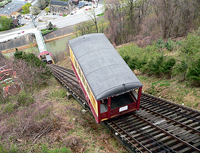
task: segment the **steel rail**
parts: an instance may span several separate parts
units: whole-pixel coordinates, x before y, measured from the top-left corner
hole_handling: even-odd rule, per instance
[[[170,121],[172,121],[177,124],[179,124],[183,127],[187,127],[186,128],[191,130],[194,131],[200,135],[200,131],[193,128],[180,122],[166,116],[159,113],[155,111],[153,111],[144,106],[140,105],[142,106],[139,107],[150,112],[157,115],[161,116],[161,117],[166,119]]]
[[[121,138],[123,142],[122,145],[124,145],[127,150],[135,152],[136,150],[141,151],[141,148],[143,148],[142,150],[149,152],[154,152],[159,149],[168,151],[169,152],[173,152],[174,150],[169,147],[165,143],[154,138],[152,137],[154,136],[149,133],[145,133],[145,131],[141,131],[136,128],[142,127],[142,125],[140,126],[136,126],[135,128],[128,126],[134,121],[126,123],[126,121],[121,121],[118,123],[115,121],[114,123],[113,120],[109,120],[103,122],[106,127],[112,129],[112,132],[116,131],[117,132],[123,134],[122,131],[129,137],[124,140]],[[57,66],[58,65],[54,65],[50,66],[55,77],[68,89],[73,93],[71,94],[77,95],[77,97],[81,99],[82,103],[86,103],[84,105],[80,104],[84,107],[87,102],[85,98],[77,80],[74,73],[73,74],[72,70]],[[168,102],[165,103],[165,100],[160,99],[146,94],[142,94],[141,103],[141,108],[145,111],[147,111],[153,114],[174,122],[181,125],[182,127],[182,123],[175,120],[167,117],[162,114],[157,112],[153,112],[153,111],[149,109],[145,109],[145,105],[150,102],[155,108],[157,105],[157,108],[161,109],[160,106],[167,108],[163,105],[168,105],[170,106],[166,106],[173,112],[171,113],[179,113],[180,115],[180,108],[187,111],[193,112],[193,110],[192,109],[188,109],[184,107]],[[170,137],[172,142],[177,141],[181,144],[186,147],[187,145],[187,148],[180,148],[184,150],[188,149],[200,152],[200,149],[194,146],[174,135],[148,121],[137,115],[130,114],[132,115],[147,124],[149,124],[145,126],[150,126],[156,129],[162,133],[168,137]],[[132,130],[130,129],[134,130],[133,129],[138,132],[143,136],[142,138],[142,142],[145,136],[149,139],[148,142],[150,141],[154,144],[160,144],[159,148],[153,147],[157,150],[152,151],[142,144],[138,140],[134,139],[128,131]],[[127,147],[123,143],[127,141],[129,142],[126,144],[131,144],[131,149],[127,149]],[[183,124],[187,129],[196,131],[191,127],[184,124]],[[116,124],[120,124],[125,126],[123,130]],[[156,104],[156,106],[153,105],[153,102],[158,101],[156,100],[160,101]],[[200,112],[194,111],[195,114],[198,114]],[[160,133],[155,131],[154,131],[154,133]],[[148,99],[148,103],[146,100],[144,99]],[[183,116],[185,115],[182,112]],[[116,137],[114,133],[113,135]],[[161,103],[163,103],[163,104],[162,106]],[[176,107],[177,109],[173,108]],[[199,130],[195,130],[198,131],[199,133]],[[135,151],[133,149],[134,147]],[[197,116],[199,115],[194,115]],[[125,129],[128,128],[127,130]]]
[[[155,99],[153,100],[158,100],[167,104],[175,106],[179,108],[181,108],[185,110],[190,111],[194,113],[200,114],[200,112],[196,110],[194,110],[190,108],[185,107],[181,105],[176,104],[166,100],[156,97],[155,96],[144,93],[142,93],[143,98],[146,97],[149,99],[150,98]]]
[[[128,128],[129,130],[125,130],[126,128],[124,127],[119,127],[123,125],[118,125],[118,122],[116,121],[110,121],[112,122],[125,133],[130,137],[137,142],[144,148],[149,149],[146,151],[151,152],[152,152],[151,150],[146,147],[146,146],[141,143],[128,132],[130,130],[132,131],[134,131],[132,130],[136,131],[142,135],[143,139],[145,139],[147,144],[151,142],[152,145],[150,145],[151,149],[156,147],[157,149],[156,150],[168,152],[168,151],[171,152],[175,152],[175,151],[167,146],[163,143],[161,142],[151,134],[146,132],[146,131],[143,130],[142,132],[141,128],[144,126],[140,124],[136,126],[130,125],[133,126],[134,127],[131,127],[131,130],[130,127]],[[128,124],[131,125],[129,123],[131,122],[128,122],[124,125]],[[147,126],[149,125],[144,125]],[[155,147],[153,147],[154,145]],[[148,139],[150,140],[147,140]]]
[[[124,132],[127,136],[131,137],[137,144],[138,142],[139,147],[140,146],[146,151],[150,153],[152,152],[142,144],[136,139],[133,137],[128,133],[121,128],[116,124],[113,122],[111,123],[115,124],[113,125],[108,122],[109,126],[113,128],[113,130],[114,128],[116,132],[117,131],[119,133],[121,133],[120,130]],[[128,140],[128,138],[126,138],[129,142],[130,144],[131,142],[131,140]],[[115,125],[117,127],[119,128],[117,130],[114,126]],[[116,134],[117,134],[118,133],[116,133]],[[138,147],[137,146],[137,148],[138,148]]]
[[[142,120],[146,122],[152,126],[156,128],[170,136],[183,143],[196,151],[200,152],[200,149],[199,149],[194,146],[179,138],[174,135],[173,135],[165,130],[157,126],[156,126],[148,121],[144,119],[139,116],[135,115],[136,116]]]
[[[48,67],[50,67],[56,70],[60,70],[61,71],[64,73],[64,72],[68,74],[66,75],[69,75],[73,77],[77,77],[76,76],[73,71],[74,70],[64,68],[53,64]]]
[[[153,104],[154,102],[148,100],[148,102],[144,102],[147,100],[144,101],[142,98],[141,100],[141,104],[142,106],[146,105],[150,105],[151,104],[151,106],[149,106],[151,109],[157,111],[154,109],[158,109],[159,108],[163,110],[158,110],[163,113],[161,114],[165,114],[168,110],[168,116],[174,117],[172,116],[178,117],[179,115],[179,118],[184,118],[188,120],[193,120],[191,121],[196,122],[200,123],[200,115],[194,113],[190,111],[189,113],[186,109],[185,111],[187,112],[180,112],[184,109],[180,110],[180,108],[173,108],[173,105],[169,107],[165,106],[164,106],[160,104],[159,105]],[[199,119],[197,118],[198,116],[199,118]]]
[[[188,120],[190,119],[192,120],[200,123],[200,112],[191,109],[183,106],[181,105],[175,104],[173,103],[160,98],[154,97],[154,96],[142,93],[142,96],[141,101],[144,102],[147,104],[150,104],[157,107],[164,108],[166,111],[166,107],[169,110],[174,112],[175,113],[179,113],[176,115],[180,115],[181,113],[182,117],[184,117],[188,119]],[[180,111],[186,111],[191,114],[194,116],[189,116],[185,113]],[[148,100],[148,102],[145,102],[146,100],[147,98]],[[199,119],[196,118],[199,117]],[[168,106],[165,106],[166,105]]]
[[[62,67],[59,66],[54,64],[49,65],[50,67],[59,69],[64,71],[67,72],[67,73],[75,76],[74,72],[73,71],[73,70]]]
[[[61,70],[56,69],[56,72],[60,72],[58,73],[62,74],[66,76],[66,74],[71,76],[69,77],[68,75],[69,79],[70,79],[78,84],[78,80],[77,80],[76,76],[71,75],[66,72],[64,72]],[[54,70],[53,74],[55,72]],[[54,67],[53,69],[55,70]]]
[[[70,82],[68,80],[66,84],[66,80],[62,79],[62,75],[61,77],[60,74],[54,71],[54,74],[56,78],[58,78],[59,81],[66,87],[67,87],[79,97],[80,97],[82,101],[86,101],[84,95],[83,97],[83,92],[82,95],[80,92],[82,92],[82,90],[80,90],[80,88],[76,88],[76,89],[75,91],[74,88],[76,86],[73,86],[75,85]],[[79,94],[76,90],[78,89],[79,90]],[[76,85],[79,87],[79,86],[77,83]]]

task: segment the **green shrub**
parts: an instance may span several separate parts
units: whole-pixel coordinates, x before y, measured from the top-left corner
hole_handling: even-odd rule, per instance
[[[148,70],[147,73],[152,75],[153,74],[157,76],[157,77],[161,77],[160,76],[163,71],[164,59],[163,53],[161,56],[157,56],[156,58],[152,57],[150,61],[148,62],[147,67]]]
[[[34,103],[34,98],[30,96],[31,95],[24,92],[23,92],[19,94],[17,100],[18,105],[27,106],[32,103]]]
[[[165,45],[166,49],[169,49],[167,50],[172,51],[174,48],[174,42],[175,41],[171,40],[171,38],[169,38]]]
[[[183,46],[183,41],[181,40],[177,41],[176,41],[175,45],[178,46]]]
[[[140,57],[136,57],[132,58],[132,60],[130,62],[130,68],[133,69],[139,69],[140,70],[143,66],[147,64],[148,60],[147,56],[142,56]]]
[[[157,44],[155,44],[158,49],[163,49],[165,47],[165,43],[162,38],[160,39],[158,39],[156,43]]]
[[[41,67],[39,66],[45,67],[46,65],[46,63],[41,61],[35,54],[31,53],[24,53],[26,52],[16,50],[15,54],[14,52],[14,57],[17,59],[21,59],[28,63],[28,64],[33,66],[36,67]]]
[[[135,56],[131,58],[127,55],[124,57],[123,58],[126,63],[127,63],[130,68],[134,70],[135,69],[141,69],[146,63],[147,65],[147,61],[148,59],[146,55],[145,57],[145,55],[140,57],[136,56]]]
[[[3,31],[11,29],[13,25],[13,19],[12,18],[8,18],[5,16],[1,16],[0,21],[0,31]]]
[[[147,45],[144,51],[149,53],[157,51],[160,47],[156,47],[158,46],[155,44],[151,45]]]
[[[129,57],[131,59],[135,57],[139,57],[140,56],[144,53],[145,53],[144,49],[137,46],[138,45],[132,44],[130,45],[124,46],[119,49],[119,54],[124,58],[125,62],[127,60],[123,57],[127,57],[125,58]]]
[[[186,78],[186,74],[188,69],[188,65],[185,60],[181,60],[183,61],[179,61],[181,62],[177,64],[176,65],[174,69],[173,73],[174,77],[175,75],[179,75],[183,76],[182,80],[183,82]]]
[[[141,71],[150,75],[157,75],[155,76],[159,77],[163,74],[168,75],[170,77],[172,73],[172,68],[175,64],[176,63],[175,59],[170,57],[171,58],[167,58],[162,55],[164,54],[162,54],[156,57],[152,57],[149,62],[145,65],[144,66],[141,70],[143,70]]]
[[[177,61],[173,58],[169,58],[169,60],[168,58],[166,62],[164,62],[164,67],[163,72],[164,74],[168,74],[170,77],[172,73],[172,68],[173,68],[176,62]]]
[[[146,49],[141,48],[134,44],[132,44],[128,46],[124,46],[121,48],[119,50],[120,55],[123,57],[124,61],[128,64],[131,69],[141,69],[146,63],[147,65],[147,61],[152,57],[150,56],[154,56],[159,53],[155,52],[156,47],[155,46],[151,47],[152,46],[146,47]],[[152,52],[151,53],[151,54],[148,53]]]
[[[15,108],[16,105],[10,102],[6,104],[5,104],[3,112],[5,113],[9,113],[9,114],[13,112]]]
[[[187,76],[189,79],[193,84],[193,85],[198,86],[200,86],[200,57],[198,60],[194,60],[191,64],[191,65],[188,70]]]
[[[145,55],[139,59],[138,62],[136,69],[137,67],[137,69],[141,69],[143,67],[148,63],[148,59],[146,55]]]
[[[127,55],[123,57],[124,61],[128,64],[130,61],[130,57]]]
[[[135,69],[136,69],[139,61],[137,57],[133,57],[135,58],[132,58],[128,64],[130,68],[134,70]]]
[[[182,52],[189,54],[194,55],[199,52],[200,52],[200,32],[196,31],[198,32],[189,33],[187,37],[184,41],[183,46],[181,50],[182,50]]]

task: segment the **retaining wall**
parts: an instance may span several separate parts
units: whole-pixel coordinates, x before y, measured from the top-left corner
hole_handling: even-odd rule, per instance
[[[21,37],[14,39],[11,40],[3,43],[0,43],[0,50],[3,54],[5,53],[14,52],[17,47],[19,51],[20,50],[35,46],[37,45],[36,40],[34,34],[28,34]],[[72,35],[73,30],[73,26],[68,26],[70,27],[66,27],[58,29],[47,34],[43,35],[45,43],[46,42],[47,42],[64,37],[70,35]]]

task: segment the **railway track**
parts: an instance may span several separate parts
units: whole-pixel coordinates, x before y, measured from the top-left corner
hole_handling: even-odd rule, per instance
[[[51,67],[52,72],[55,77],[60,81],[58,82],[61,82],[63,86],[67,88],[68,91],[77,99],[77,98],[85,103],[87,103],[87,102],[81,89],[79,85],[79,83],[73,71],[73,70],[68,69],[55,65],[51,64],[53,65],[49,65],[49,67]]]
[[[146,94],[142,94],[140,110],[136,112],[127,114],[101,123],[108,129],[110,130],[114,137],[116,137],[129,152],[189,152],[187,153],[196,152],[200,152],[200,112],[160,99]],[[75,75],[72,70],[57,66],[58,65],[50,65],[51,68],[54,75],[81,104],[84,107],[89,109],[83,93],[80,87]]]

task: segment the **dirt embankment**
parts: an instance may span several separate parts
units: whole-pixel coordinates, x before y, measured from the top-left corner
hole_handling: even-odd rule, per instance
[[[37,45],[36,40],[34,34],[27,34],[27,35],[20,37],[16,39],[13,39],[4,43],[0,43],[0,51],[3,53],[5,53],[14,52],[16,47],[17,48],[20,50],[25,49],[30,47],[35,46]],[[42,37],[44,37],[44,41],[46,42],[61,38],[66,36],[73,32],[73,26],[71,26],[67,27],[61,28],[51,32],[51,33],[46,34]]]

